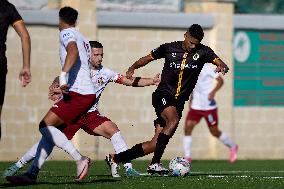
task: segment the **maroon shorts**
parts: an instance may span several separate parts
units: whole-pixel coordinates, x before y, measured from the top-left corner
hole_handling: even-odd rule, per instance
[[[76,123],[66,126],[62,131],[70,141],[76,133],[80,128],[82,129],[89,134],[97,136],[93,131],[95,128],[99,126],[106,121],[110,121],[111,120],[106,117],[101,115],[98,111],[93,111],[95,112],[89,112],[80,117],[78,121]]]
[[[50,110],[63,120],[67,125],[73,123],[89,110],[94,103],[96,98],[95,99],[95,94],[83,95],[72,91],[65,95],[64,94],[64,98],[54,104]]]
[[[212,110],[196,110],[192,108],[191,107],[187,115],[186,120],[192,120],[197,122],[198,123],[201,119],[203,116],[205,120],[206,120],[208,127],[218,125],[218,119],[217,108]]]

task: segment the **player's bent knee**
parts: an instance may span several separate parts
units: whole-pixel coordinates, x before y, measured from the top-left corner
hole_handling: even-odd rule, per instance
[[[39,129],[43,128],[47,126],[44,120],[42,120],[39,124]]]
[[[221,132],[219,131],[210,131],[213,136],[218,138],[221,134]]]
[[[178,124],[179,120],[180,119],[171,119],[173,120],[169,120],[167,125],[169,125],[169,127],[174,128],[176,128]]]
[[[114,126],[106,128],[105,131],[107,134],[111,136],[115,134],[116,133],[120,132],[120,129],[119,131],[118,126],[117,128],[115,124]]]

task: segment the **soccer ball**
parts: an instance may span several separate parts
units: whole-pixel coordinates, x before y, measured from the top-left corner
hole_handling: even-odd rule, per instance
[[[185,158],[181,157],[176,157],[172,159],[169,164],[169,168],[172,176],[187,176],[189,174],[191,166],[190,162],[188,162]]]

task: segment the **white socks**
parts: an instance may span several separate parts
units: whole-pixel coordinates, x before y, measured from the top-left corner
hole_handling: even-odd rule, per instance
[[[19,161],[15,163],[17,167],[21,168],[34,159],[36,155],[38,144],[39,146],[39,142],[35,144],[19,159],[21,160],[17,160]]]
[[[184,136],[183,139],[183,143],[184,157],[191,157],[191,152],[192,138],[190,135],[186,135],[188,136]]]
[[[71,155],[74,160],[77,161],[81,159],[83,157],[73,145],[61,131],[55,127],[51,126],[46,126],[48,127],[40,128],[40,131],[45,139],[47,140],[47,142],[53,143],[58,147],[62,149],[66,152]]]
[[[225,132],[222,132],[219,138],[220,141],[231,149],[232,148],[233,148],[235,144],[228,136]]]
[[[53,142],[48,141],[45,137],[42,137],[38,144],[35,158],[33,162],[33,166],[30,167],[38,167],[36,168],[40,169],[48,157],[51,153],[53,149],[54,145],[55,146]],[[32,147],[33,148],[35,145]]]
[[[121,134],[119,130],[118,132],[115,133],[110,139],[111,142],[115,151],[115,153],[118,153],[128,150],[128,148],[126,144],[124,139]],[[130,168],[132,168],[132,163],[128,162],[123,165],[124,166],[126,170]]]
[[[114,134],[113,135],[110,139],[111,142],[113,146],[116,153],[119,153],[127,150],[128,148],[125,142],[123,137],[122,136],[120,131],[119,131]]]

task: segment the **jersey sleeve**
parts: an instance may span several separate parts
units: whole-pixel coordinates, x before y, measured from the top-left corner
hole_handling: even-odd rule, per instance
[[[205,62],[212,63],[213,63],[215,59],[219,59],[219,58],[215,53],[210,47],[207,47],[206,49]]]
[[[14,5],[10,4],[9,11],[10,12],[9,19],[9,25],[10,23],[13,27],[17,22],[22,20],[22,18],[18,12]]]
[[[154,60],[162,58],[165,58],[166,50],[166,44],[162,44],[162,45],[155,49],[151,51],[151,55]]]
[[[63,30],[62,32],[61,30],[60,37],[62,42],[65,48],[66,46],[67,48],[68,43],[72,42],[70,41],[75,41],[76,43],[76,38],[73,32],[69,30]]]

